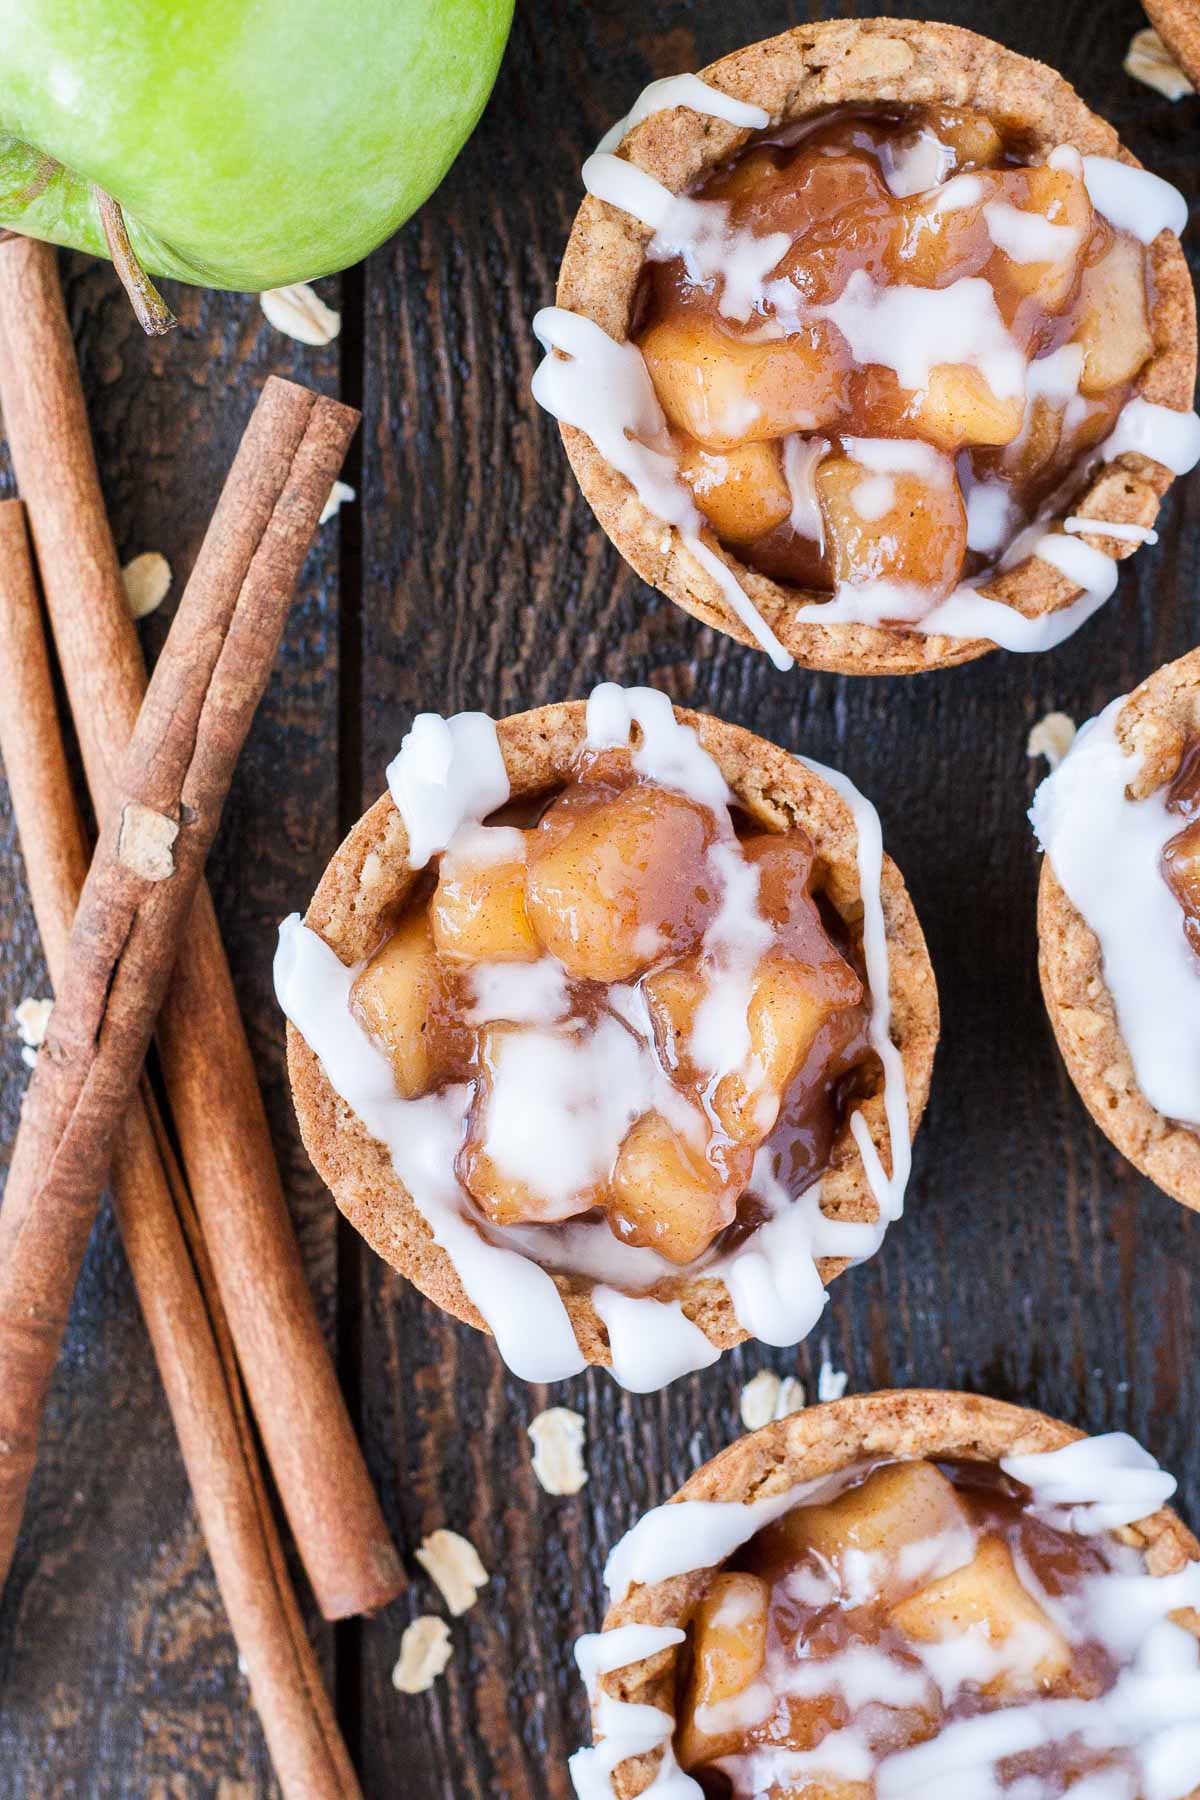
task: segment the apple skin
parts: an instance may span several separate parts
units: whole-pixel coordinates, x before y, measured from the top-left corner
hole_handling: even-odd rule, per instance
[[[259,291],[321,276],[354,264],[392,233],[436,187],[483,112],[511,24],[513,0],[0,0],[0,227],[107,256],[92,183],[121,204],[133,249],[147,271],[204,286]]]

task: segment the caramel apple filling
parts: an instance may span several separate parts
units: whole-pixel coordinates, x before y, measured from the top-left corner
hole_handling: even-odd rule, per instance
[[[397,1092],[408,1103],[462,1088],[467,1117],[454,1171],[484,1231],[601,1222],[622,1245],[655,1252],[659,1276],[682,1269],[754,1228],[762,1195],[762,1152],[791,1196],[808,1189],[826,1165],[849,1091],[869,1067],[866,994],[839,921],[821,900],[812,844],[802,830],[764,833],[741,814],[638,774],[634,749],[583,750],[563,790],[513,821],[466,826],[432,863],[407,911],[353,982],[350,1009],[390,1064]]]
[[[1162,858],[1162,873],[1183,912],[1184,931],[1193,950],[1200,956],[1200,740],[1195,740],[1187,748],[1167,797],[1167,809],[1185,820],[1183,827],[1164,847]]]
[[[665,228],[642,274],[633,332],[667,423],[680,475],[715,536],[749,566],[785,585],[816,592],[870,591],[881,619],[914,620],[999,561],[1029,523],[1048,516],[1113,429],[1153,348],[1147,249],[1096,211],[1079,154],[1066,147],[1035,167],[1022,162],[1022,145],[978,111],[895,106],[876,110],[841,109],[753,144],[705,176],[690,198],[700,206],[675,256]],[[720,255],[705,254],[721,220]]]
[[[1069,1793],[1119,1800],[1185,1791],[1190,1783],[1148,1785],[1135,1748],[1155,1720],[1148,1684],[1130,1669],[1121,1629],[1134,1644],[1146,1621],[1128,1613],[1146,1584],[1136,1552],[1068,1509],[1035,1504],[1030,1491],[992,1464],[914,1461],[859,1467],[832,1500],[796,1506],[752,1540],[713,1576],[689,1624],[676,1711],[675,1755],[713,1800],[864,1800],[903,1795],[1000,1795],[1042,1800]],[[1193,1725],[1200,1716],[1195,1644],[1164,1623],[1162,1679],[1173,1658]]]

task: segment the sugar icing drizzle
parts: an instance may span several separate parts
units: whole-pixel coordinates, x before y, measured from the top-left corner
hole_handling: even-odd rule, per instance
[[[857,1718],[866,1711],[919,1705],[932,1684],[944,1703],[1038,1657],[1035,1626],[993,1644],[978,1628],[938,1642],[915,1643],[912,1667],[861,1641],[814,1660],[795,1660],[775,1646],[768,1672],[776,1693],[838,1692],[848,1707],[849,1722],[831,1731],[809,1752],[766,1746],[723,1761],[739,1793],[779,1793],[791,1783],[872,1783],[877,1800],[1042,1800],[1042,1784],[1003,1779],[1004,1759],[1076,1740],[1122,1760],[1069,1786],[1081,1800],[1185,1800],[1200,1780],[1200,1644],[1171,1614],[1200,1603],[1200,1563],[1191,1561],[1170,1575],[1151,1576],[1137,1550],[1114,1541],[1109,1569],[1086,1576],[1078,1592],[1053,1598],[1026,1564],[1017,1577],[1068,1644],[1098,1641],[1118,1666],[1112,1687],[1094,1698],[1033,1698],[955,1719],[932,1738],[891,1753],[874,1751]],[[1092,1536],[1139,1522],[1170,1500],[1176,1483],[1133,1438],[1117,1433],[1077,1441],[1057,1451],[1003,1457],[999,1467],[1030,1490],[1029,1510],[1059,1530]],[[674,1716],[656,1707],[619,1700],[601,1689],[601,1677],[683,1643],[680,1628],[631,1624],[579,1639],[575,1655],[592,1704],[596,1743],[569,1760],[578,1800],[612,1800],[612,1773],[628,1758],[661,1747],[663,1756],[650,1790],[680,1800],[698,1800],[704,1790],[677,1765],[673,1746]],[[830,1500],[856,1473],[853,1468],[752,1503],[673,1501],[646,1514],[611,1551],[604,1575],[614,1604],[636,1586],[718,1566],[785,1511]],[[969,1528],[960,1543],[954,1530],[910,1545],[920,1579],[933,1579],[970,1561],[977,1544]],[[821,1591],[801,1596],[815,1605],[837,1597],[839,1580],[858,1583],[846,1604],[869,1601],[877,1578],[869,1551],[857,1576],[848,1564],[837,1577],[807,1576]],[[766,1715],[753,1686],[728,1704],[730,1719],[706,1721],[706,1729],[755,1722]]]
[[[1038,787],[1030,814],[1034,830],[1060,884],[1099,941],[1104,976],[1139,1087],[1151,1105],[1167,1117],[1200,1128],[1200,964],[1181,930],[1179,906],[1159,871],[1163,846],[1180,828],[1179,818],[1167,811],[1165,787],[1134,801],[1126,792],[1141,770],[1141,757],[1124,749],[1115,730],[1127,697],[1120,697],[1080,730],[1060,766]]]
[[[454,1173],[472,1096],[460,1085],[410,1102],[397,1094],[389,1060],[352,1016],[349,994],[362,965],[346,967],[324,940],[294,914],[281,925],[274,980],[281,1008],[322,1063],[332,1088],[386,1150],[401,1181],[492,1333],[505,1362],[526,1381],[549,1382],[577,1374],[586,1364],[550,1269],[568,1270],[594,1281],[593,1302],[608,1332],[615,1379],[634,1391],[650,1391],[715,1360],[717,1349],[678,1304],[654,1298],[649,1289],[680,1270],[651,1251],[620,1243],[606,1226],[575,1218],[555,1226],[494,1227],[475,1214]],[[779,1185],[771,1153],[759,1150],[752,1179],[765,1219],[738,1248],[699,1265],[701,1277],[725,1283],[742,1329],[770,1344],[794,1344],[812,1328],[826,1302],[816,1263],[827,1256],[860,1261],[872,1254],[901,1208],[911,1155],[902,1060],[890,1041],[890,976],[881,889],[882,847],[877,814],[843,775],[809,764],[839,792],[854,819],[871,1010],[870,1041],[881,1057],[892,1175],[887,1175],[859,1113],[850,1122],[879,1211],[874,1222],[856,1223],[824,1217],[819,1182],[794,1199]],[[539,1113],[534,1149],[523,1139],[519,1155],[545,1154],[535,1173],[553,1218],[556,1184],[552,1149],[570,1139],[570,1159],[598,1155],[649,1105],[669,1106],[637,989],[609,990],[629,1030],[611,1021],[622,1044],[605,1046],[601,1066],[566,1067],[563,1033],[537,1029],[560,1023],[567,1000],[562,968],[548,955],[538,963],[476,970],[476,1015],[512,1019],[519,1010],[533,1028],[526,1037]],[[389,788],[413,843],[478,857],[482,838],[505,834],[480,823],[509,796],[494,725],[483,714],[465,714],[445,721],[421,714],[388,772]],[[661,693],[608,684],[594,690],[587,709],[587,742],[593,750],[628,745],[636,727],[635,772],[717,811],[731,799],[718,767]],[[729,888],[714,926],[717,950],[728,933],[728,952],[712,956],[718,1020],[735,1017],[743,976],[732,946],[761,926],[753,893]]]
[[[787,233],[732,229],[725,203],[676,195],[616,152],[627,130],[657,111],[683,105],[748,129],[765,129],[769,116],[688,75],[651,84],[583,166],[587,191],[635,218],[652,233],[645,253],[651,261],[681,257],[693,283],[720,281],[719,310],[742,322],[762,312],[764,336],[776,336],[826,318],[843,334],[856,361],[892,367],[905,385],[922,391],[935,367],[948,361],[977,368],[998,398],[1023,397],[1029,422],[1037,396],[1051,392],[1077,406],[1082,357],[1074,345],[1029,363],[1001,319],[988,281],[965,277],[942,289],[874,283],[864,269],[853,272],[841,296],[823,307],[802,306],[790,281],[771,276],[790,244]],[[596,325],[557,306],[539,311],[533,327],[547,354],[534,377],[533,393],[545,410],[584,433],[633,487],[646,510],[679,533],[684,548],[717,584],[738,619],[781,670],[793,662],[728,564],[701,538],[705,522],[676,472],[673,448],[638,346],[613,340]],[[979,591],[989,574],[965,581],[932,609],[924,589],[877,578],[840,586],[830,599],[797,606],[797,616],[819,625],[904,626],[924,636],[988,640],[1013,652],[1053,649],[1080,628],[1110,597],[1118,581],[1115,558],[1047,527],[1049,514],[1019,537],[1020,555],[1002,559],[1002,569],[1031,555],[1052,566],[1081,591],[1075,600],[1053,612],[1030,618]],[[1084,181],[1094,209],[1112,224],[1148,245],[1162,231],[1183,232],[1188,206],[1176,188],[1148,171],[1062,145],[1046,161]],[[1134,451],[1182,475],[1200,461],[1200,419],[1138,398],[1128,402],[1098,456],[1103,462]],[[884,147],[883,173],[891,192],[902,198],[941,189],[934,202],[939,212],[977,203],[981,186],[975,176],[950,174],[954,158],[932,131],[921,130],[909,141]],[[983,208],[991,238],[1015,262],[1052,263],[1075,251],[1076,231],[1002,202]],[[795,438],[784,445],[784,475],[793,496],[792,529],[820,540],[819,508],[811,491],[815,461]],[[1145,528],[1116,525],[1092,533],[1120,543],[1154,541]],[[878,484],[865,504],[883,506],[883,485]],[[1057,372],[1049,388],[1039,372],[1043,364]]]

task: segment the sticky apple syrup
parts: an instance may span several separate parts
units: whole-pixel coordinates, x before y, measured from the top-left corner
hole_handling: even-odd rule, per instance
[[[1200,739],[1195,739],[1187,747],[1167,796],[1167,810],[1180,816],[1185,822],[1181,831],[1167,842],[1163,852],[1162,863],[1163,875],[1182,909],[1185,934],[1194,951],[1200,956]]]
[[[1032,1507],[1029,1492],[993,1465],[912,1461],[860,1466],[833,1500],[798,1506],[750,1541],[713,1578],[689,1625],[676,1709],[675,1756],[715,1800],[873,1800],[877,1793],[923,1793],[917,1768],[895,1761],[875,1783],[881,1767],[919,1745],[929,1745],[928,1791],[957,1770],[963,1792],[1005,1792],[1051,1800],[1088,1774],[1114,1783],[1098,1791],[1128,1800],[1143,1791],[1121,1734],[1105,1749],[1102,1733],[1062,1714],[1021,1749],[1021,1723],[1000,1727],[977,1757],[938,1766],[934,1741],[967,1720],[1044,1700],[1105,1701],[1123,1663],[1090,1600],[1100,1584],[1140,1569],[1140,1558],[1110,1534],[1083,1535]]]
[[[464,1084],[470,1109],[455,1172],[484,1229],[604,1220],[620,1244],[648,1249],[679,1271],[753,1231],[758,1217],[754,1164],[764,1150],[778,1179],[793,1196],[810,1187],[826,1166],[848,1095],[875,1071],[866,1040],[867,995],[833,915],[823,908],[812,844],[803,831],[766,832],[744,816],[637,775],[630,749],[584,750],[564,787],[541,805],[463,830],[429,870],[404,914],[354,982],[350,1006],[358,1022],[390,1059],[397,1092],[408,1102]]]
[[[1066,148],[1038,166],[1023,166],[1021,147],[978,111],[900,107],[842,110],[750,146],[703,178],[692,197],[724,204],[734,242],[775,235],[780,255],[747,311],[729,297],[731,258],[714,280],[689,252],[644,266],[633,331],[669,425],[681,475],[713,532],[745,563],[784,584],[820,593],[890,583],[905,617],[916,616],[912,594],[930,607],[997,562],[1025,526],[1040,517],[1112,431],[1142,366],[1153,352],[1147,256],[1141,242],[1104,220],[1091,204],[1079,155]]]

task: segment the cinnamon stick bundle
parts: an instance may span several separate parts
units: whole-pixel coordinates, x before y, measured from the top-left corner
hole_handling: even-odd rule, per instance
[[[0,1576],[7,1575],[18,1531],[47,1389],[119,1124],[135,1087],[241,746],[264,688],[308,543],[357,421],[354,411],[285,383],[272,383],[259,401],[147,691],[80,899],[50,1027],[25,1100],[0,1216]]]
[[[117,1129],[112,1168],[115,1210],[220,1590],[286,1800],[354,1800],[360,1791],[291,1587],[260,1471],[225,1323],[187,1192],[145,1081]],[[21,841],[32,901],[52,982],[63,980],[71,924],[89,862],[60,734],[21,503],[0,501],[0,725],[0,749]]]
[[[403,1590],[404,1574],[381,1514],[330,1363],[296,1246],[237,1000],[207,889],[201,888],[160,1019],[158,1041],[163,1074],[185,1166],[258,1426],[293,1535],[321,1610],[328,1619],[374,1610]],[[0,245],[0,406],[29,520],[51,624],[97,815],[109,810],[117,761],[128,740],[145,688],[145,671],[99,486],[75,356],[52,249],[22,237]]]

